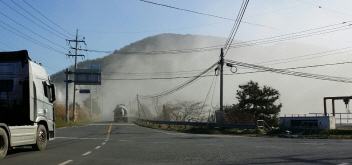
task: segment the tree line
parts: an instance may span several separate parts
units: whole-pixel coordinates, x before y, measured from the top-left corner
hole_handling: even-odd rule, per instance
[[[256,124],[256,120],[263,120],[271,126],[279,126],[279,114],[283,105],[279,101],[280,95],[279,91],[271,87],[265,85],[261,87],[257,82],[250,81],[239,86],[239,90],[236,91],[235,104],[224,106],[225,118],[225,123]],[[211,112],[211,108],[215,109],[215,111],[219,110],[219,107],[210,107],[201,102],[189,101],[180,101],[168,102],[162,105],[159,104],[157,99],[154,99],[152,108],[142,104],[140,106],[140,111],[134,111],[135,117],[146,119],[169,121],[206,122],[216,122],[216,116],[214,112]]]

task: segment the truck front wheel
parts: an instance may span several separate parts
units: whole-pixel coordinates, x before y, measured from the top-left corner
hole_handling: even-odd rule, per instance
[[[8,149],[8,137],[4,129],[2,128],[0,128],[0,159],[2,159],[6,156]]]
[[[45,149],[46,148],[47,140],[47,132],[44,126],[43,125],[39,125],[37,131],[36,140],[36,144],[33,145],[33,149],[36,150],[41,151]]]

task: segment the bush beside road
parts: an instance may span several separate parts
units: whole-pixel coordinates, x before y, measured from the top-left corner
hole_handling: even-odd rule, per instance
[[[264,137],[277,138],[280,133],[286,132],[286,130],[281,129],[277,129],[270,131],[267,132],[263,130],[249,129],[226,128],[219,128],[203,127],[185,126],[177,125],[155,124],[146,124],[137,120],[133,122],[137,125],[149,128],[156,129],[181,132],[185,133],[208,134],[216,134],[237,135],[241,135],[255,137]],[[310,135],[290,136],[286,136],[284,137],[290,138],[309,139],[313,138],[318,139],[352,139],[352,130],[331,129],[329,130],[322,130],[318,131],[316,136]],[[292,130],[290,132],[296,132],[298,131]]]
[[[69,106],[69,122],[67,125],[66,120],[66,109],[64,105],[56,103],[54,103],[55,113],[55,122],[56,128],[69,127],[83,125],[90,123],[99,119],[101,117],[98,115],[94,114],[90,114],[90,111],[84,108],[79,107],[81,106],[76,106],[77,113],[76,122],[73,122],[72,104],[70,105]]]

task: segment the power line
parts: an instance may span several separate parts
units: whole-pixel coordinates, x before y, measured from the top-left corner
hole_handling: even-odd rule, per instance
[[[216,80],[216,77],[213,77],[209,90],[206,97],[204,101],[200,112],[198,116],[196,121],[198,121],[199,118],[202,113],[205,106],[205,104],[208,99],[208,97],[212,88],[214,81],[215,78]]]
[[[34,10],[45,18],[52,23],[62,30],[71,35],[74,36],[73,34],[64,29],[60,26],[51,20],[47,17],[32,6],[24,0],[23,1]]]
[[[195,11],[191,10],[185,9],[180,8],[167,5],[153,2],[148,1],[144,0],[140,0],[140,1],[148,3],[155,5],[157,5],[170,8],[174,9],[188,12],[197,14],[201,15],[208,16],[221,19],[233,21],[237,21],[234,19],[224,17],[211,14],[208,14]],[[273,29],[276,29],[274,28],[269,26],[257,24],[248,22],[242,21],[242,23],[258,26],[265,27]]]
[[[184,76],[166,77],[159,77],[141,78],[102,78],[102,80],[131,80],[135,81],[142,80],[164,80],[181,79],[192,78],[205,77],[209,77],[218,76],[214,74],[202,74],[200,77],[199,75],[193,76]],[[279,69],[277,70],[291,70],[298,69],[311,68],[327,66],[341,65],[346,64],[352,64],[352,60],[351,62],[347,62],[331,63],[326,64],[310,65],[306,66],[294,67]],[[236,74],[240,75],[241,74],[259,73],[263,72],[267,72],[267,70],[263,69],[261,69],[257,71],[247,72],[238,73],[228,74],[223,74],[226,75],[230,75],[232,76]],[[344,79],[348,79],[350,78],[346,78]],[[260,65],[255,65],[258,66]],[[260,66],[263,67],[265,66]],[[232,63],[231,61],[230,63]],[[256,69],[255,67],[254,69]],[[309,74],[308,72],[307,74]]]
[[[14,22],[20,26],[33,33],[43,39],[51,43],[64,49],[68,50],[68,49],[56,43],[55,43],[48,39],[35,32],[31,30],[25,26],[19,23],[11,18],[0,11],[0,15],[1,14],[7,18]]]
[[[214,64],[204,71],[196,76],[195,76],[189,80],[182,84],[174,88],[163,92],[158,94],[142,96],[140,96],[138,97],[146,99],[151,98],[157,98],[165,96],[173,93],[184,88],[185,87],[193,83],[203,76],[204,75],[208,73],[216,66],[219,65],[216,63]]]
[[[221,21],[223,22],[218,22],[214,23],[206,24],[194,26],[182,27],[178,28],[166,29],[153,30],[141,31],[102,31],[86,30],[81,30],[81,31],[97,33],[140,33],[157,32],[172,31],[177,30],[188,29],[192,28],[201,27],[212,25],[217,25],[220,23],[230,22],[228,21]]]
[[[144,0],[140,0],[140,1],[152,4],[166,7],[175,9],[184,11],[193,13],[207,16],[218,18],[228,20],[236,21],[236,20],[223,17],[210,14],[203,13],[190,10],[186,9],[184,9],[176,7],[171,6],[158,3],[148,1]]]
[[[15,29],[9,25],[0,20],[0,22],[4,24],[14,30],[18,32],[18,33],[16,33],[9,29],[1,25],[0,26],[5,29],[23,38],[32,42],[48,49],[56,52],[61,54],[65,54],[65,53],[61,51],[51,47],[37,40],[36,40],[29,36]],[[21,34],[18,34],[19,32]],[[25,36],[27,37],[24,37]]]
[[[40,22],[56,32],[68,38],[70,38],[68,36],[58,31],[49,25],[45,23],[35,16],[22,7],[12,0],[11,0],[13,3],[26,12],[26,13],[30,15]]]
[[[0,1],[10,8],[14,11],[28,20],[38,26],[52,34],[60,38],[64,39],[66,39],[62,37],[45,28],[34,21],[23,14],[19,12],[15,9],[6,3],[2,0],[0,0]]]
[[[352,50],[348,50],[345,49],[349,49],[352,48],[352,47],[345,47],[343,48],[337,49],[326,51],[315,53],[307,54],[294,57],[288,58],[279,59],[273,60],[257,63],[255,64],[265,64],[274,62],[283,61],[285,62],[283,62],[271,64],[270,65],[286,63],[290,62],[303,60],[316,58],[321,57],[332,55],[344,53],[349,52]],[[307,57],[309,58],[300,59],[296,60],[292,60],[291,59],[295,59],[300,58],[303,57]],[[341,50],[345,50],[347,50],[342,52],[337,52],[335,51],[339,51]],[[326,53],[331,53],[333,54],[324,54]],[[319,55],[320,56],[315,56],[315,55]],[[314,57],[309,57],[311,56],[313,56]],[[292,61],[286,61],[289,60],[290,60]],[[336,52],[334,53],[332,52]]]
[[[13,50],[17,50],[15,48],[1,41],[0,42],[0,43],[4,45]]]
[[[308,30],[292,33],[282,35],[271,37],[260,39],[252,40],[250,41],[240,42],[231,46],[231,48],[238,48],[251,46],[258,45],[266,44],[284,41],[302,38],[318,35],[330,33],[338,31],[350,29],[352,28],[351,24],[339,26],[337,27],[331,27],[333,26],[340,25],[338,24],[333,24],[335,25],[330,25],[318,28]],[[345,24],[348,22],[342,22],[344,23],[339,23],[341,24]],[[327,28],[329,29],[324,29]],[[317,30],[319,31],[314,31]]]
[[[279,59],[256,63],[254,64],[262,64],[273,65],[286,63],[303,60],[311,59],[316,58],[333,55],[344,53],[352,51],[352,50],[347,50],[351,48],[352,48],[352,47],[344,47],[346,48],[337,49],[326,51],[315,53],[307,54],[289,58]],[[103,72],[102,75],[118,75],[139,76],[150,76],[171,75],[179,75],[198,74],[205,69],[201,69],[203,70],[192,70],[184,71],[186,70],[181,71],[167,72]],[[350,62],[344,62],[342,63],[327,64],[315,65],[311,65],[314,66],[324,66],[333,65],[346,64]],[[175,77],[175,79],[180,78],[190,78],[190,76],[178,76],[180,77]],[[137,78],[139,79],[133,79],[136,80],[146,80],[142,78]],[[243,72],[246,73],[257,73],[257,71],[253,72]],[[120,78],[116,80],[130,80],[128,79],[123,79]],[[347,51],[337,52],[338,51],[342,51],[340,50],[345,50]],[[297,59],[302,57],[306,57],[302,59]],[[295,69],[293,68],[284,68],[287,69]],[[292,59],[296,59],[297,60],[290,60]],[[242,74],[240,73],[235,73],[238,74]],[[328,53],[330,54],[325,54]],[[275,62],[277,63],[272,63]]]
[[[312,3],[306,2],[300,0],[296,0],[302,3],[307,4],[312,6],[317,7],[320,9],[322,9],[326,10],[340,14],[347,16],[352,16],[349,14],[343,13],[339,11],[333,10],[322,6],[316,5]]]
[[[187,74],[185,75],[189,74],[193,74],[200,73],[200,72],[205,70],[204,69],[200,70],[196,70],[182,71],[166,72],[152,72],[146,73],[148,72],[102,72],[102,75],[120,75],[137,76],[145,76],[162,75],[171,75],[184,74],[182,75]]]
[[[232,30],[229,37],[227,42],[226,42],[224,47],[226,51],[225,52],[224,56],[226,56],[227,53],[230,48],[230,46],[232,43],[237,32],[241,22],[246,9],[249,2],[249,0],[244,0],[242,4],[241,8],[237,17]]]
[[[300,72],[291,71],[287,69],[276,69],[262,66],[251,64],[235,61],[229,60],[225,60],[228,62],[232,64],[244,67],[255,69],[261,71],[271,72],[276,73],[287,75],[302,77],[315,79],[333,81],[340,82],[351,83],[352,82],[352,78],[350,78],[331,76],[325,75],[315,74]],[[312,67],[314,66],[309,66]]]
[[[285,41],[290,40],[302,38],[318,35],[330,33],[338,31],[350,29],[352,28],[351,24],[346,24],[352,21],[348,21],[346,22],[328,25],[321,27],[305,30],[297,32],[289,33],[281,35],[270,37],[265,38],[239,42],[235,44],[230,45],[229,48],[239,48],[258,45],[266,44]],[[194,53],[199,52],[212,51],[217,50],[222,47],[222,45],[218,45],[216,46],[212,46],[197,48],[186,49],[172,50],[157,51],[143,52],[129,52],[115,51],[95,50],[85,49],[81,49],[79,50],[99,53],[109,53],[120,54],[139,55],[141,54],[146,55],[150,55],[171,54]]]

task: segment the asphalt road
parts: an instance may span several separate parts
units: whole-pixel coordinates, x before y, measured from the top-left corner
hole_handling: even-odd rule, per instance
[[[2,160],[0,160],[0,165],[17,164],[15,165],[38,164],[66,165],[115,164],[225,164],[342,164],[340,165],[352,164],[352,140],[332,140],[300,139],[270,138],[261,138],[219,135],[207,135],[187,134],[151,129],[138,126],[131,123],[114,123],[111,121],[100,121],[85,126],[57,129],[56,139],[48,143],[47,148],[43,151],[33,151],[29,148],[25,148],[13,150]]]

